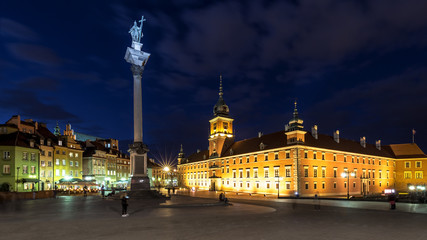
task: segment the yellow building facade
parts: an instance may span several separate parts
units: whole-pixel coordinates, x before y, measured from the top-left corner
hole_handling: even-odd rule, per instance
[[[229,109],[223,99],[222,86],[220,86],[219,100],[214,107],[214,116],[210,121],[209,149],[200,151],[185,157],[182,151],[178,156],[178,162],[179,182],[180,186],[199,189],[241,192],[256,194],[274,194],[282,196],[312,196],[317,195],[326,196],[379,194],[384,193],[385,189],[396,189],[402,191],[407,191],[409,185],[425,185],[424,170],[427,166],[427,156],[417,147],[419,151],[412,150],[411,154],[399,152],[400,148],[393,145],[382,146],[380,139],[373,144],[367,143],[366,138],[362,137],[357,141],[342,139],[337,129],[331,136],[318,133],[317,126],[313,126],[310,133],[304,130],[303,121],[298,115],[296,103],[293,116],[284,130],[264,135],[260,133],[257,137],[240,141],[234,141],[233,120],[229,115]]]

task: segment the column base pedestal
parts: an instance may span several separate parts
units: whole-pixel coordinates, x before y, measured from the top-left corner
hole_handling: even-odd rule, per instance
[[[142,177],[137,176],[133,176],[131,179],[131,185],[130,190],[133,191],[150,190],[150,180],[148,176]]]

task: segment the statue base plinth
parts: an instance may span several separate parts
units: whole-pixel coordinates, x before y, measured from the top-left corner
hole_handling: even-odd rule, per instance
[[[148,176],[133,176],[131,179],[131,185],[130,190],[133,191],[150,190],[150,180]]]

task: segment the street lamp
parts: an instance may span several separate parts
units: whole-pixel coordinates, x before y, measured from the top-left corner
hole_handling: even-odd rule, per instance
[[[353,178],[355,175],[355,173],[353,172],[349,174],[346,170],[346,172],[344,172],[340,175],[344,178],[347,178],[347,200],[349,200],[349,180],[350,174]]]
[[[165,176],[166,186],[167,184],[168,176],[170,169],[168,166],[166,166],[162,169],[166,172]]]
[[[20,167],[17,167],[17,177],[16,184],[17,182],[16,187],[16,192],[18,192],[19,184],[19,173]]]
[[[280,190],[279,192],[280,186],[280,181],[283,180],[283,177],[281,177],[277,176],[277,183],[278,187],[277,185],[278,192],[277,196],[279,200],[279,198],[280,194],[279,196]]]

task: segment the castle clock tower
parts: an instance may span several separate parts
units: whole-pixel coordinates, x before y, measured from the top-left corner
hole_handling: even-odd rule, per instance
[[[227,139],[234,138],[233,129],[233,121],[235,120],[229,117],[229,109],[225,102],[223,98],[222,85],[222,76],[220,76],[219,98],[213,109],[214,117],[210,121],[209,153],[210,158],[220,157],[225,143]]]

